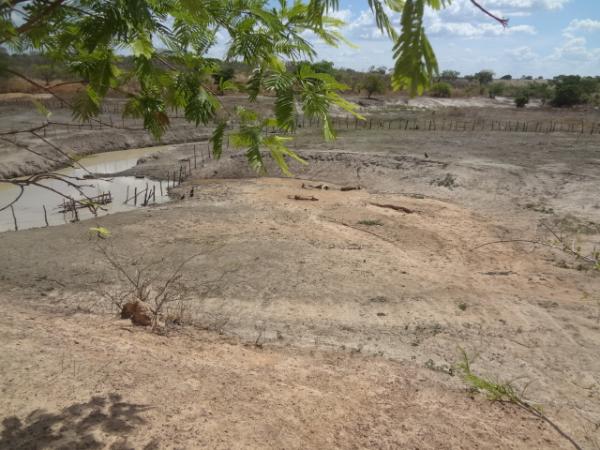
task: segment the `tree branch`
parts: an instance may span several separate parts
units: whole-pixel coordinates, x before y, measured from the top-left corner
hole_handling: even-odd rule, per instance
[[[22,34],[27,32],[41,21],[43,20],[47,20],[49,15],[66,0],[54,0],[35,16],[30,18],[21,26],[16,28],[15,31],[16,35]],[[0,40],[0,45],[10,40],[10,35]],[[11,8],[18,3],[17,1],[11,5]]]
[[[470,0],[471,3],[485,14],[492,18],[501,24],[504,28],[508,27],[509,19],[501,18],[495,15],[488,10],[482,6],[475,0]]]

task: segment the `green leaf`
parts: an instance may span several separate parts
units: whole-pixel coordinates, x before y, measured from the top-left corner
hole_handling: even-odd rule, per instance
[[[132,51],[134,56],[139,57],[143,57],[147,59],[151,58],[154,52],[154,48],[151,42],[148,38],[141,38],[141,37],[134,40],[131,45]]]
[[[394,71],[392,77],[392,86],[396,89],[408,88],[411,95],[421,95],[425,89],[430,86],[432,80],[438,72],[438,65],[432,48],[425,34],[423,23],[424,7],[425,0],[406,0],[402,14],[402,31],[393,49],[395,61]]]
[[[222,154],[224,135],[225,131],[227,127],[227,122],[220,122],[215,129],[212,134],[210,141],[213,145],[213,154],[216,160],[220,158]]]
[[[107,228],[99,226],[97,227],[93,227],[89,228],[89,233],[97,235],[100,238],[105,239],[111,236],[111,233]]]
[[[47,119],[52,115],[52,112],[48,110],[44,104],[38,100],[36,99],[32,99],[32,102],[36,108],[37,111],[41,114]]]
[[[85,89],[76,95],[73,101],[73,116],[76,120],[87,121],[99,114],[100,110],[100,97],[92,87],[89,84]]]

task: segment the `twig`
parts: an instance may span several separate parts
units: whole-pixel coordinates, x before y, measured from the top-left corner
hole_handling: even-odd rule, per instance
[[[326,218],[326,220],[330,221],[330,222],[350,228],[364,233],[370,234],[382,240],[392,244],[396,245],[395,241],[368,230],[366,229],[360,228],[344,222],[338,221],[335,220],[330,218]]]
[[[416,212],[408,208],[391,204],[384,204],[376,203],[372,202],[371,205],[383,208],[391,209],[397,211],[401,211],[407,214],[411,214]]]
[[[40,158],[48,160],[61,165],[65,163],[62,161],[56,160],[50,157],[36,151],[32,149],[28,146],[15,141],[12,141],[8,139],[1,136],[0,135],[0,140],[7,142],[17,147],[27,151],[35,155],[40,157]]]
[[[0,133],[0,136],[12,135],[16,134],[34,132],[34,131],[38,131],[45,128],[49,125],[48,123],[44,123],[44,124],[34,127],[28,129],[14,130],[9,131]]]
[[[44,142],[62,155],[74,164],[78,165],[79,167],[89,174],[92,175],[92,174],[87,168],[77,161],[75,160],[65,152],[47,139],[38,134],[34,131],[31,131],[31,134],[35,136]]]

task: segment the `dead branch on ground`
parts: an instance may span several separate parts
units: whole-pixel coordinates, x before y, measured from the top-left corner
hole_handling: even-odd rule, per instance
[[[403,212],[407,214],[411,214],[415,212],[415,211],[405,207],[391,204],[383,204],[371,202],[371,205],[382,208],[390,209]]]
[[[302,201],[318,201],[318,198],[317,198],[313,196],[308,196],[293,195],[289,195],[288,198],[293,200]]]

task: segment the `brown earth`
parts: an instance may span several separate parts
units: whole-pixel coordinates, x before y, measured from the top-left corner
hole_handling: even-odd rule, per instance
[[[52,447],[165,448],[569,448],[569,443],[547,424],[515,407],[486,401],[484,395],[470,393],[456,370],[461,348],[476,358],[472,368],[484,377],[512,382],[526,397],[586,449],[600,445],[600,278],[586,265],[561,252],[522,242],[477,246],[498,240],[551,238],[546,226],[569,239],[576,236],[585,250],[599,243],[598,137],[563,134],[378,132],[344,131],[336,142],[324,145],[314,133],[300,134],[295,145],[310,165],[292,167],[299,179],[251,178],[242,155],[231,152],[218,162],[206,162],[174,193],[185,200],[65,226],[0,234],[1,372],[0,410],[5,412],[0,448],[34,448],[33,441]],[[169,305],[164,318],[177,313],[183,325],[173,325],[163,337],[118,320],[109,297],[128,286],[95,246],[102,245],[130,273],[149,265],[145,273],[162,280],[183,261],[198,254],[182,268],[184,302]],[[132,172],[160,175],[169,164],[189,154],[189,145],[176,148],[137,167]],[[92,239],[87,230],[98,223],[113,233],[108,240]],[[361,190],[340,191],[341,187],[359,185]],[[295,200],[313,196],[319,201]],[[310,188],[323,183],[330,189]]]
[[[568,448],[554,432],[515,407],[491,403],[458,389],[443,389],[434,373],[381,358],[337,352],[250,347],[206,333],[189,331],[166,338],[124,325],[116,319],[79,313],[68,316],[45,314],[15,305],[0,317],[3,428],[0,443],[2,449],[62,448],[161,449],[204,448],[432,448]]]

